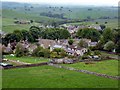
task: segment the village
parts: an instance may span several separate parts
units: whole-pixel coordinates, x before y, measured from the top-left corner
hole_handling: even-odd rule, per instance
[[[108,89],[118,90],[120,77],[119,72],[120,50],[120,28],[118,20],[120,19],[118,12],[119,11],[118,0],[101,1],[99,0],[38,0],[2,0],[0,10],[3,13],[0,13],[0,38],[0,53],[1,57],[0,62],[0,88],[4,90],[5,89],[50,89],[58,88],[64,89],[70,88],[89,89],[95,89],[100,88],[101,90]]]
[[[83,58],[81,57],[88,59],[89,62],[91,59],[96,60],[101,60],[101,56],[99,51],[96,50],[97,54],[94,54],[94,52],[91,52],[90,48],[94,47],[99,43],[96,41],[91,41],[91,39],[84,38],[74,38],[74,36],[77,31],[78,33],[78,30],[86,28],[93,28],[99,31],[102,31],[101,27],[90,26],[80,25],[82,26],[68,25],[65,24],[61,26],[58,28],[62,28],[67,29],[71,36],[71,38],[73,38],[75,39],[58,39],[54,40],[38,38],[36,43],[32,43],[28,42],[27,38],[26,40],[21,40],[18,42],[17,43],[15,39],[13,42],[9,42],[7,46],[3,45],[2,46],[2,53],[8,54],[12,54],[12,56],[15,56],[16,52],[17,46],[20,46],[21,50],[23,50],[23,52],[28,53],[23,55],[23,56],[25,55],[29,56],[33,56],[33,55],[33,54],[36,49],[37,51],[37,48],[42,47],[42,48],[48,50],[47,52],[51,55],[46,56],[48,57],[46,58],[51,58],[51,60],[50,61],[54,63],[73,63],[75,61],[79,61]],[[55,27],[50,25],[44,26],[44,25],[40,25],[39,28],[53,28]],[[1,36],[4,37],[5,35],[5,33],[1,33]],[[42,56],[38,56],[40,57],[45,57],[45,55],[40,55]],[[62,53],[61,56],[58,54],[58,52],[60,53]],[[42,54],[43,53],[46,51],[44,50],[43,50]],[[37,56],[38,55],[34,55],[35,56]],[[114,50],[113,52],[115,52]],[[36,52],[35,54],[37,54]],[[58,48],[58,51],[57,50]],[[61,50],[63,51],[60,51]],[[56,53],[57,51],[57,54]]]
[[[13,41],[15,42],[8,43],[7,47],[3,45],[2,44],[3,52],[4,53],[8,53],[15,54],[15,52],[16,48],[17,44],[21,44],[23,49],[28,49],[29,54],[32,54],[35,49],[40,46],[41,47],[45,48],[43,49],[48,49],[48,47],[51,53],[54,49],[58,48],[59,49],[63,49],[66,53],[67,55],[75,57],[81,57],[86,53],[88,52],[88,47],[94,47],[96,46],[98,42],[92,42],[91,39],[81,38],[83,39],[73,39],[73,40],[72,44],[69,44],[69,39],[56,40],[44,39],[40,38],[36,40],[38,41],[38,42],[34,44],[29,43],[27,40],[22,40],[19,42]],[[95,28],[96,30],[96,27],[88,26],[90,27],[85,26],[81,25],[83,26],[74,26],[68,25],[68,26],[66,25],[62,25],[64,26],[60,26],[60,28],[67,28],[67,29],[71,35],[72,38],[72,35],[80,29],[87,28]],[[44,28],[55,28],[52,26],[47,25],[46,27],[42,25],[43,26],[39,26],[41,29],[41,27]],[[85,42],[86,46],[86,48],[84,44],[82,47],[80,46],[79,45],[80,40],[82,43],[82,41]],[[6,34],[0,34],[4,36]],[[98,58],[100,57],[96,56],[94,57]],[[12,50],[12,48],[15,48],[15,49]],[[101,30],[103,29],[99,29],[97,30]]]

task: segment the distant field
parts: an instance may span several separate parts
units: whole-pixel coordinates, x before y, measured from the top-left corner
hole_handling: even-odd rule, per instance
[[[30,26],[31,25],[10,25],[6,26],[3,26],[2,29],[3,31],[8,32],[13,32],[15,30],[29,30]]]
[[[3,70],[3,82],[2,84],[3,88],[118,88],[118,81],[116,80],[100,77],[92,75],[90,75],[78,72],[66,70],[61,68],[57,68],[50,66],[40,66],[38,67],[27,68],[15,69],[7,70]]]
[[[86,70],[95,72],[109,75],[117,76],[118,74],[118,61],[116,60],[105,60],[107,61],[94,62],[94,64],[87,64],[87,65],[83,62],[81,62],[73,64],[62,64],[69,67],[72,67],[78,69]]]
[[[9,60],[13,60],[17,61],[18,60],[22,62],[31,63],[37,63],[48,62],[49,60],[49,59],[37,57],[27,57],[29,56],[25,57],[26,56],[22,57],[18,57],[7,55],[4,57]]]
[[[28,30],[30,26],[31,25],[14,25],[14,18],[16,18],[22,20],[33,20],[43,22],[42,24],[47,24],[52,22],[63,21],[64,19],[57,18],[45,16],[41,16],[40,13],[47,13],[51,12],[53,14],[62,14],[68,19],[72,19],[79,20],[83,19],[90,18],[96,19],[102,17],[108,17],[113,18],[118,16],[118,10],[117,8],[107,7],[85,7],[79,6],[73,7],[75,6],[69,7],[71,6],[65,6],[61,8],[59,7],[61,6],[57,7],[52,7],[51,5],[51,7],[43,5],[43,6],[38,5],[37,7],[37,5],[33,5],[34,8],[28,8],[31,10],[27,11],[25,9],[24,4],[19,4],[17,8],[17,4],[11,4],[14,6],[9,6],[9,3],[8,6],[5,8],[3,8],[2,13],[2,30],[6,32],[12,32],[17,29],[21,30],[24,29]],[[73,25],[86,24],[88,25],[95,24],[96,26],[95,22],[96,22],[100,23],[97,25],[103,24],[107,21],[108,23],[106,25],[107,27],[114,28],[118,27],[118,20],[116,19],[113,19],[109,20],[98,20],[91,22],[74,23],[69,23]],[[29,6],[28,4],[28,6],[26,5],[27,9]],[[16,7],[16,9],[15,9],[12,7]],[[4,4],[3,6],[5,7]],[[10,7],[11,7],[11,8],[7,8]]]
[[[86,22],[82,22],[72,23],[67,23],[67,25],[82,25],[80,24],[87,25],[91,25],[98,26],[102,24],[106,25],[107,26],[105,27],[112,28],[118,28],[118,19],[102,19],[100,20],[99,18],[98,20]],[[105,24],[105,22],[107,22],[109,23]],[[98,22],[98,24],[95,23]]]
[[[40,24],[33,22],[35,23],[29,24],[16,24],[14,23],[14,19],[8,18],[3,18],[2,21],[2,30],[5,32],[13,32],[15,30],[29,30],[29,28],[33,25],[39,26]]]

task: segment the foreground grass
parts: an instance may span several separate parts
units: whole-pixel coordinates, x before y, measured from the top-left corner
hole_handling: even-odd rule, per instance
[[[105,60],[107,61],[94,62],[94,64],[87,64],[87,65],[83,62],[81,62],[73,64],[64,64],[65,66],[72,67],[78,69],[88,70],[91,71],[104,74],[116,76],[118,75],[118,61],[116,60]]]
[[[4,57],[9,60],[16,60],[17,61],[18,60],[22,62],[31,63],[37,63],[48,62],[49,60],[49,59],[37,57],[26,57],[28,56],[19,57],[7,55]]]
[[[3,70],[3,88],[117,88],[118,86],[118,81],[116,80],[100,77],[92,75],[90,75],[78,72],[66,70],[61,68],[57,68],[50,66],[41,66],[37,67],[27,68],[15,69],[7,70]]]

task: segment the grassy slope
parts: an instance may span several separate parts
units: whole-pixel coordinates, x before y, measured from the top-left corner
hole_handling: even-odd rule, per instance
[[[91,25],[98,26],[102,24],[106,25],[107,26],[105,27],[112,28],[117,28],[118,26],[118,20],[116,19],[109,19],[107,20],[103,19],[99,20],[101,19],[98,20],[86,22],[82,22],[74,23],[66,23],[69,25],[81,25],[82,24],[87,25]],[[105,23],[105,22],[109,22],[106,24]],[[98,22],[98,24],[95,23]]]
[[[29,30],[30,26],[31,26],[31,24],[27,24],[23,25],[25,24],[22,25],[14,24],[14,18],[17,18],[21,20],[29,20],[33,19],[32,20],[44,21],[47,22],[52,21],[56,20],[54,21],[59,21],[60,19],[51,18],[43,16],[39,16],[35,14],[30,14],[26,13],[26,14],[23,12],[18,12],[13,10],[9,10],[3,9],[2,14],[3,18],[2,19],[2,30],[6,32],[13,32],[15,30],[23,30],[21,29]],[[33,23],[32,25],[34,25],[38,23]]]
[[[106,61],[96,62],[93,64],[89,64],[87,65],[83,62],[72,64],[64,64],[64,65],[69,67],[73,67],[77,69],[87,70],[99,73],[110,75],[117,76],[118,74],[118,61],[116,60],[108,60]]]
[[[22,62],[31,63],[35,63],[48,62],[50,60],[48,59],[36,57],[24,57],[26,56],[22,57],[17,57],[13,56],[15,57],[7,55],[5,58],[7,58],[9,60],[16,60],[17,61],[18,60]]]
[[[45,23],[55,21],[61,21],[61,19],[55,18],[51,18],[44,16],[40,16],[40,13],[43,12],[47,12],[51,11],[53,13],[60,13],[58,14],[64,13],[65,17],[73,19],[80,19],[87,18],[89,16],[95,19],[96,18],[98,18],[102,16],[106,16],[113,17],[118,15],[117,12],[118,10],[115,8],[98,7],[92,7],[93,10],[91,11],[87,11],[89,10],[87,9],[91,7],[68,7],[69,8],[64,7],[61,12],[59,9],[60,8],[56,8],[54,12],[52,7],[50,10],[50,8],[42,7],[38,7],[36,8],[31,9],[31,11],[27,11],[27,12],[23,9],[25,8],[18,8],[15,10],[7,9],[3,9],[2,12],[3,18],[2,23],[3,21],[2,25],[3,24],[2,30],[6,32],[11,32],[17,29],[21,30],[24,29],[28,30],[30,26],[31,25],[13,25],[14,18],[25,19],[25,20],[29,20],[33,19],[31,20],[43,21]],[[107,20],[108,24],[107,23],[107,27],[116,28],[118,25],[117,20],[113,20],[115,19],[111,20]],[[99,24],[103,24],[106,20],[98,20]],[[84,24],[92,25],[90,24],[95,24],[95,22],[88,22]],[[70,9],[73,12],[69,12]],[[78,23],[72,23],[75,24],[80,24]]]
[[[92,75],[88,75],[86,74],[73,71],[70,71],[62,69],[56,68],[49,66],[42,66],[38,67],[27,68],[19,69],[15,69],[7,70],[3,70],[3,88],[117,88],[118,86],[118,82],[119,81],[106,78],[94,76]]]

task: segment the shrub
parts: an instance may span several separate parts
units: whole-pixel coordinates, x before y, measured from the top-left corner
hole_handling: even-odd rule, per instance
[[[40,47],[37,47],[37,48],[33,50],[32,56],[39,56],[38,52],[39,53],[43,48],[43,47],[38,46]]]
[[[20,57],[23,56],[28,55],[28,49],[23,47],[24,46],[20,43],[18,43],[16,47],[15,53],[16,55],[16,57]]]
[[[108,41],[104,46],[104,50],[110,51],[114,51],[113,50],[115,47],[115,45],[113,41]]]
[[[72,45],[74,41],[73,39],[69,39],[68,43],[70,44],[68,45]]]
[[[88,59],[88,56],[87,55],[83,55],[82,58],[83,59]]]
[[[100,51],[96,50],[94,51],[94,55],[101,55]]]
[[[50,55],[51,58],[56,58],[58,56],[57,52],[52,52]]]

